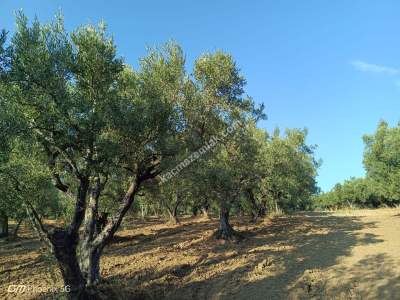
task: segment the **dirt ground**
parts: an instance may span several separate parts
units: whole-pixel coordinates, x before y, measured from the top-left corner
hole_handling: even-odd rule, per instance
[[[237,230],[244,232],[246,239],[238,243],[224,243],[213,240],[212,234],[217,225],[216,220],[184,219],[180,225],[168,225],[157,219],[127,221],[112,243],[106,249],[101,265],[103,281],[98,288],[105,299],[400,299],[400,209],[380,209],[376,210],[361,210],[331,213],[327,212],[307,212],[267,219],[256,225],[250,223],[245,219],[234,219],[232,222]],[[18,240],[10,242],[0,241],[0,299],[63,299],[63,293],[42,292],[48,287],[62,287],[60,275],[52,260],[25,226]],[[30,290],[20,293],[8,292],[10,285],[26,285]]]

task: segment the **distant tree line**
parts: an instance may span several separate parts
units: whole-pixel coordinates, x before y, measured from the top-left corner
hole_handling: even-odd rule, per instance
[[[398,206],[400,203],[400,124],[394,127],[390,128],[385,121],[381,121],[379,124],[375,133],[371,135],[365,135],[363,139],[365,144],[364,159],[363,161],[366,172],[365,178],[351,178],[343,183],[339,183],[330,191],[314,197],[315,204],[317,208],[322,208],[335,209],[345,207],[364,207],[375,208],[384,206],[389,207]]]

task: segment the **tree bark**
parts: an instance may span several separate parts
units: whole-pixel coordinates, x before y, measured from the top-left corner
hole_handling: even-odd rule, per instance
[[[67,231],[59,228],[56,228],[53,232],[48,235],[53,248],[53,252],[56,258],[64,281],[64,285],[69,287],[70,291],[67,295],[68,298],[72,300],[82,300],[93,299],[88,294],[85,287],[86,285],[85,279],[81,271],[76,254],[76,250],[78,242],[78,239],[71,239],[71,235],[69,235]]]
[[[223,205],[220,210],[220,222],[218,231],[216,233],[216,238],[218,239],[229,240],[233,239],[236,234],[236,233],[232,227],[229,222],[229,209],[225,206]]]
[[[154,166],[146,170],[142,173],[138,171],[134,179],[131,183],[122,200],[117,213],[111,218],[99,233],[96,229],[97,205],[101,190],[104,186],[97,177],[93,181],[86,177],[79,177],[80,183],[77,193],[74,213],[72,221],[66,229],[56,228],[50,231],[44,227],[34,207],[28,202],[27,209],[32,211],[33,218],[38,228],[46,238],[46,241],[50,243],[52,251],[57,260],[65,285],[69,287],[70,291],[66,296],[72,300],[89,300],[97,299],[96,292],[90,287],[99,281],[100,277],[100,258],[103,250],[106,245],[112,238],[119,227],[124,217],[132,205],[141,183],[145,180],[156,177],[158,173],[154,171]],[[85,203],[91,182],[93,185],[90,193],[89,204]],[[82,236],[78,233],[82,223],[84,228]],[[77,251],[79,243],[80,258],[78,261]]]
[[[106,226],[108,214],[103,212],[101,213],[98,212],[98,201],[102,190],[104,186],[101,182],[100,178],[96,177],[94,180],[94,186],[91,188],[89,200],[85,213],[84,226],[84,233],[80,247],[80,256],[79,263],[82,274],[86,282],[86,286],[91,286],[97,283],[100,279],[100,259],[103,247],[93,245],[93,240],[104,228]]]
[[[8,226],[8,217],[6,213],[2,212],[0,214],[0,238],[3,237],[8,237],[8,231],[9,233]]]
[[[181,195],[177,192],[175,194],[175,201],[171,206],[167,204],[166,203],[168,213],[169,213],[170,222],[173,224],[179,224],[180,222],[178,216],[178,209],[182,201]]]
[[[248,188],[247,193],[252,207],[251,212],[252,222],[257,222],[257,218],[259,217],[259,208],[257,206],[256,199],[252,190]]]
[[[118,211],[115,216],[110,219],[107,224],[99,234],[93,239],[92,243],[92,247],[103,248],[112,238],[119,227],[125,215],[130,208],[132,204],[139,189],[140,185],[143,180],[138,175],[137,178],[132,182],[127,191],[122,201]]]
[[[196,217],[198,213],[198,209],[200,209],[196,206],[193,206],[192,209],[192,217]]]
[[[86,279],[82,272],[77,255],[77,249],[80,237],[79,233],[79,229],[86,215],[86,198],[90,183],[88,177],[80,177],[80,184],[77,191],[75,210],[71,224],[66,229],[60,228],[56,228],[51,231],[46,230],[35,212],[34,208],[30,206],[35,216],[36,221],[41,225],[40,228],[46,235],[51,244],[51,249],[55,256],[62,275],[65,286],[68,286],[70,291],[66,295],[68,299],[75,300],[83,300],[96,299],[95,295],[89,295],[87,288]]]
[[[202,216],[207,219],[210,219],[209,212],[208,214],[209,209],[209,205],[208,204],[204,204],[206,205],[203,205],[201,209],[202,213]]]
[[[86,286],[91,286],[97,284],[100,280],[100,260],[102,252],[101,248],[88,246],[87,248],[81,248],[80,257],[79,263],[81,271],[86,283]]]
[[[177,215],[177,211],[176,208],[172,209],[168,209],[170,208],[166,209],[168,210],[169,218],[169,222],[172,224],[179,224],[180,222]]]
[[[277,213],[279,211],[278,202],[275,198],[274,204],[275,206],[275,212]]]
[[[260,207],[258,213],[258,217],[262,218],[266,216],[266,206],[264,205]]]
[[[120,224],[124,216],[132,204],[139,187],[140,182],[136,181],[132,183],[124,197],[120,210],[116,217],[112,218],[99,233],[96,229],[96,221],[97,205],[94,205],[98,198],[93,192],[86,212],[85,229],[85,236],[80,251],[80,256],[79,265],[82,277],[85,283],[86,288],[98,283],[100,279],[100,261],[102,252],[104,248],[114,235]],[[84,294],[88,294],[86,290]],[[92,295],[90,299],[94,299]]]
[[[13,231],[12,236],[13,238],[17,238],[18,232],[19,229],[21,224],[24,219],[22,218],[18,220],[16,224],[16,226]]]

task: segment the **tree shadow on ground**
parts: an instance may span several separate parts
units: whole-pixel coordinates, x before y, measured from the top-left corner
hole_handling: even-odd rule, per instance
[[[105,252],[109,257],[113,256],[130,255],[134,252],[140,251],[141,253],[163,248],[167,250],[171,248],[179,248],[181,244],[197,238],[201,238],[205,232],[211,232],[215,230],[217,221],[213,220],[198,220],[192,223],[190,220],[177,225],[162,224],[166,226],[160,228],[154,229],[150,226],[149,232],[145,234],[141,233],[123,234],[125,235],[117,234],[107,247]],[[135,229],[140,226],[136,225]]]
[[[377,253],[379,254],[369,255],[362,259],[352,266],[336,268],[333,272],[332,280],[338,283],[336,286],[331,287],[330,292],[331,295],[340,296],[346,295],[349,299],[399,299],[400,281],[400,276],[393,270],[397,270],[397,264],[391,257],[384,253]]]
[[[97,289],[101,298],[106,299],[330,299],[396,299],[400,283],[400,279],[395,271],[395,260],[383,253],[364,257],[355,264],[343,267],[340,263],[343,257],[349,256],[354,247],[362,245],[373,245],[382,241],[378,236],[364,231],[376,227],[375,222],[367,222],[362,217],[346,216],[335,216],[328,213],[313,212],[283,216],[252,225],[247,218],[233,218],[232,223],[246,237],[244,241],[237,243],[216,241],[212,235],[218,225],[218,220],[184,219],[180,225],[167,225],[155,219],[142,221],[135,220],[133,224],[125,224],[125,230],[119,232],[113,241],[106,247],[102,263],[102,275],[104,279]],[[34,267],[45,269],[44,263],[39,256],[36,265],[27,267],[25,273],[31,274]],[[54,294],[41,294],[38,299],[54,298]],[[14,281],[23,275],[15,271],[12,275]],[[8,274],[7,281],[12,282]]]
[[[4,258],[17,255],[23,255],[31,251],[39,250],[43,245],[37,239],[32,237],[32,231],[29,225],[25,224],[21,224],[18,235],[14,238],[11,234],[14,230],[16,224],[9,224],[9,229],[10,233],[9,237],[0,239],[0,256]],[[0,262],[0,269],[3,269],[3,267]]]
[[[151,252],[157,261],[160,257],[151,249],[162,249],[170,263],[152,264],[152,260],[142,268],[121,270],[119,274],[107,276],[103,287],[110,298],[123,299],[236,299],[280,299],[289,298],[296,293],[310,296],[314,287],[307,282],[301,283],[302,278],[306,272],[317,272],[335,265],[338,259],[349,254],[354,246],[383,242],[372,234],[361,234],[357,231],[375,226],[374,222],[366,223],[361,221],[360,217],[340,216],[333,216],[328,213],[307,213],[278,217],[263,225],[245,226],[243,221],[234,222],[239,229],[249,229],[244,233],[247,238],[239,243],[219,243],[211,238],[211,233],[216,227],[216,221],[187,223],[177,227],[154,232],[153,236],[143,244],[138,241],[130,251],[116,249],[115,244],[108,250],[106,256],[115,257],[131,252],[144,253],[143,260]]]

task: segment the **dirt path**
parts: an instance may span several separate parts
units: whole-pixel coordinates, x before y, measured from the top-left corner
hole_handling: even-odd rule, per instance
[[[285,244],[295,246],[291,251],[273,256],[278,262],[279,268],[265,273],[265,277],[249,284],[231,297],[225,298],[238,299],[360,299],[400,299],[400,215],[398,211],[390,210],[364,211],[360,210],[346,213],[326,214],[316,213],[293,217],[296,221],[303,221],[299,235],[288,240]]]
[[[238,244],[217,242],[210,237],[216,227],[216,220],[185,219],[181,225],[173,226],[164,224],[157,220],[128,223],[106,250],[102,265],[103,282],[100,289],[105,299],[400,299],[400,210],[381,209],[373,211],[363,210],[338,213],[300,213],[295,215],[278,217],[256,225],[250,225],[246,219],[234,220],[235,228],[246,233],[246,240]],[[23,284],[37,287],[62,286],[58,270],[52,271],[50,261],[40,248],[38,242],[29,237],[31,233],[26,231],[21,239],[12,243],[0,243],[0,299],[27,299],[50,298],[52,294],[40,292],[38,288],[34,291],[22,294],[6,293],[9,284]]]

